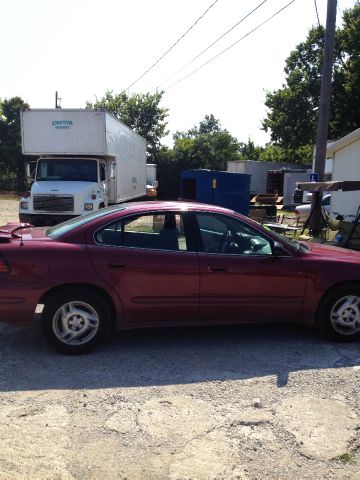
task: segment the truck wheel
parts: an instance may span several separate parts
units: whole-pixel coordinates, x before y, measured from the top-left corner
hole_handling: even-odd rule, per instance
[[[345,342],[354,341],[360,339],[360,286],[356,284],[351,284],[339,287],[326,295],[320,305],[317,316],[316,325],[317,329],[322,336],[328,339]]]
[[[96,346],[105,336],[109,328],[110,320],[110,310],[108,305],[104,298],[95,292],[86,290],[80,290],[59,292],[50,298],[45,304],[41,319],[41,324],[42,332],[45,338],[51,346],[64,353],[71,354],[77,354],[87,352]]]

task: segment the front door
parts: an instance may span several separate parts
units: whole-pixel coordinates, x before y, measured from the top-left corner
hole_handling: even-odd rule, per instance
[[[271,244],[268,238],[238,219],[224,215],[209,215],[205,213],[196,214],[200,237],[199,267],[200,271],[200,318],[205,322],[218,323],[225,322],[245,322],[288,321],[296,319],[302,304],[305,292],[305,277],[301,262],[298,258],[290,254],[279,257],[272,254]]]

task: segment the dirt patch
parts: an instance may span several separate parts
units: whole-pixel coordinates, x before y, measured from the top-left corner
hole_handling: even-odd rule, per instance
[[[15,221],[19,221],[19,212],[18,214],[19,206],[19,200],[17,196],[13,194],[0,194],[0,225],[4,225],[9,222]]]

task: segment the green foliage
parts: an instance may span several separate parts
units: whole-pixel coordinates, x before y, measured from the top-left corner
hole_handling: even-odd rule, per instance
[[[239,147],[239,151],[240,159],[243,160],[254,160],[258,161],[261,160],[261,155],[264,149],[263,147],[257,146],[255,145],[253,141],[249,138],[248,142],[246,143],[240,143]]]
[[[267,117],[262,122],[264,131],[271,131],[271,140],[289,152],[294,152],[298,149],[315,143],[317,126],[324,38],[324,28],[311,28],[305,41],[297,46],[287,59],[285,68],[286,82],[280,89],[272,92],[267,92],[265,104],[268,109]],[[336,32],[334,67],[332,83],[332,95],[330,111],[329,132],[329,138],[336,139],[352,131],[360,126],[360,110],[355,106],[359,105],[360,97],[360,5],[357,5],[345,12],[343,18],[343,27]],[[295,156],[301,157],[295,152]]]
[[[157,177],[159,184],[157,192],[158,199],[169,200],[178,198],[180,193],[180,179],[181,167],[179,163],[175,158],[175,154],[174,150],[167,147],[163,147],[157,151],[154,160],[157,165]]]
[[[87,102],[87,108],[102,109],[106,110],[115,117],[121,120],[131,128],[145,138],[147,142],[147,151],[149,158],[149,162],[154,161],[154,157],[156,153],[161,147],[161,139],[167,134],[166,125],[167,109],[163,108],[159,106],[162,98],[163,92],[152,94],[148,93],[144,94],[134,94],[130,96],[124,92],[120,94],[115,94],[111,91],[107,91],[104,96],[99,100],[97,99],[95,103]]]
[[[29,105],[23,101],[20,97],[15,97],[8,99],[0,100],[0,176],[3,178],[17,177],[17,188],[20,193],[25,190],[25,171],[24,166],[25,158],[22,154],[21,144],[20,121],[20,110],[29,108]]]
[[[267,162],[279,162],[296,163],[308,165],[312,165],[312,145],[307,145],[301,146],[297,148],[284,148],[278,145],[269,144],[261,151],[259,160]]]
[[[220,123],[212,114],[207,116],[200,122],[198,127],[195,126],[191,129],[185,132],[176,132],[173,137],[174,139],[174,145],[175,159],[181,166],[182,170],[188,169],[201,168],[220,170],[226,170],[226,165],[228,160],[235,160],[240,158],[239,153],[239,142],[226,130],[222,128]]]
[[[205,168],[219,170],[226,170],[228,160],[235,160],[240,158],[239,151],[239,142],[228,131],[222,128],[220,122],[212,115],[207,115],[200,123],[187,131],[181,132],[176,132],[173,137],[174,141],[173,149],[163,148],[156,153],[155,161],[158,165],[158,174],[159,184],[158,197],[162,199],[174,199],[179,197],[180,191],[180,175],[183,170]]]
[[[353,456],[349,453],[344,453],[338,457],[341,462],[345,464],[346,464],[352,461],[353,460]]]
[[[310,145],[301,146],[295,149],[293,148],[285,148],[279,145],[270,143],[263,147],[255,145],[254,142],[249,139],[247,143],[240,143],[240,160],[251,160],[267,162],[283,162],[304,164],[308,165],[312,163],[312,146]]]

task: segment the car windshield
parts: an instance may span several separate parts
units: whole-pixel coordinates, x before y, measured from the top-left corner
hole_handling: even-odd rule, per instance
[[[98,180],[97,165],[97,160],[81,159],[41,159],[38,163],[36,181],[76,181],[97,182]]]
[[[55,226],[48,228],[45,233],[49,237],[53,239],[57,239],[63,235],[91,221],[106,215],[119,211],[123,210],[127,208],[127,204],[116,205],[102,209],[98,210],[98,211],[76,217],[65,222],[63,222]]]

